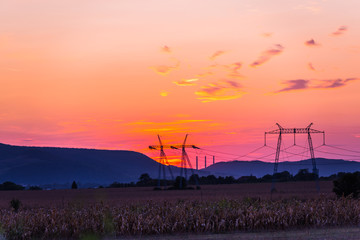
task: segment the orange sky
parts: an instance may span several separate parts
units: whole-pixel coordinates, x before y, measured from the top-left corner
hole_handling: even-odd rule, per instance
[[[157,134],[161,135],[165,143],[181,143],[186,133],[190,134],[187,142],[209,149],[229,152],[235,155],[242,155],[263,144],[263,132],[277,128],[274,123],[278,122],[285,127],[306,127],[310,122],[314,122],[314,129],[326,130],[328,143],[354,148],[360,146],[360,113],[359,109],[360,71],[358,66],[360,61],[360,1],[354,0],[290,1],[286,0],[240,1],[181,0],[177,1],[153,0],[91,1],[6,0],[0,2],[0,142],[19,145],[77,147],[112,149],[125,149],[139,151],[153,157],[157,156],[157,152],[152,153],[147,150],[148,144],[157,144]],[[178,155],[171,150],[168,155]]]

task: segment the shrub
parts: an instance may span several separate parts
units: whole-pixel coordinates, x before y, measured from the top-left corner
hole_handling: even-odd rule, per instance
[[[11,200],[10,203],[11,206],[15,212],[19,212],[18,211],[21,205],[21,201],[19,199],[15,199],[15,198]]]
[[[360,172],[356,172],[354,173],[347,173],[338,178],[337,180],[333,181],[334,189],[333,187],[333,192],[339,197],[345,196],[343,197],[351,196],[355,198],[357,198],[360,192]]]

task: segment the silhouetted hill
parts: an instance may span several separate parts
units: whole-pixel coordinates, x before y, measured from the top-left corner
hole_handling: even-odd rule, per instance
[[[79,183],[83,187],[90,186],[89,183],[94,183],[94,187],[100,184],[107,185],[116,181],[122,183],[137,182],[139,177],[143,173],[147,173],[153,178],[157,178],[159,163],[141,153],[131,151],[113,150],[80,149],[68,148],[40,147],[33,147],[13,146],[4,144],[0,144],[0,183],[7,181],[11,181],[18,184],[29,185],[64,184],[69,187],[74,180]],[[194,171],[201,176],[213,174],[219,176],[233,176],[236,178],[252,175],[259,177],[273,173],[273,163],[257,161],[234,161],[232,162],[223,162],[217,163],[199,171]],[[317,161],[320,176],[328,176],[340,172],[349,172],[360,171],[360,163],[340,160],[318,158]],[[312,167],[311,160],[305,160],[297,162],[280,162],[278,170],[280,172],[286,170],[295,175],[301,169],[308,168],[311,173]],[[180,169],[176,167],[171,167],[175,177],[179,175]],[[192,175],[189,170],[188,176]]]
[[[11,181],[19,184],[34,185],[52,184],[56,183],[59,184],[70,183],[74,180],[83,184],[86,183],[109,184],[115,181],[124,183],[133,181],[136,182],[142,173],[147,173],[153,178],[157,178],[159,163],[141,153],[131,151],[111,150],[80,149],[66,148],[42,147],[33,147],[13,146],[4,144],[0,144],[0,182]],[[179,169],[175,167],[171,167],[174,173],[178,173]]]
[[[236,178],[243,176],[247,176],[252,175],[257,177],[261,177],[267,174],[272,174],[274,167],[274,163],[258,161],[233,161],[229,162],[220,162],[203,169],[215,175],[227,176],[230,175]],[[329,176],[333,174],[340,172],[351,172],[360,171],[360,162],[340,160],[341,159],[332,159],[316,158],[316,163],[319,170],[319,176]],[[287,171],[294,175],[301,169],[309,168],[309,172],[312,172],[312,162],[310,158],[306,160],[299,161],[293,162],[280,162],[278,166],[278,172]]]

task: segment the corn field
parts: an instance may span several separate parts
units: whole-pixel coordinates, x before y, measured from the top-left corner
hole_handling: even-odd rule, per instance
[[[205,233],[216,233],[236,231],[251,231],[284,230],[288,229],[336,226],[355,226],[360,224],[360,200],[344,198],[338,199],[321,198],[305,200],[289,199],[273,201],[254,198],[247,198],[240,200],[230,200],[226,199],[214,201],[178,200],[177,202],[155,202],[151,201],[135,204],[128,203],[116,206],[107,206],[101,203],[89,206],[69,205],[63,208],[56,207],[27,209],[20,209],[17,213],[12,210],[6,209],[0,210],[0,231],[8,239],[76,239],[88,234],[116,237],[125,236],[136,236],[158,234]]]

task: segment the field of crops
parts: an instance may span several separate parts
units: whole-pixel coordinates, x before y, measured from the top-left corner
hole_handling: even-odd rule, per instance
[[[282,185],[272,199],[267,195],[261,198],[260,190],[268,185],[247,184],[248,193],[238,190],[246,185],[223,185],[203,187],[201,191],[192,190],[174,191],[153,191],[149,188],[115,189],[72,190],[5,192],[1,193],[0,228],[1,233],[9,239],[31,239],[35,238],[54,239],[75,239],[86,236],[107,236],[112,237],[169,234],[210,233],[259,231],[338,226],[360,226],[360,200],[348,199],[337,199],[329,192],[324,191],[321,195],[314,192],[305,196],[298,191],[296,197],[291,190],[301,185],[292,183],[294,185]],[[9,197],[16,197],[23,203],[18,212],[5,205]],[[303,193],[311,192],[309,185],[307,191],[303,188]],[[51,201],[59,197],[58,201]],[[114,196],[118,196],[117,202]]]
[[[154,191],[152,187],[113,188],[111,189],[106,188],[102,189],[81,189],[73,190],[69,189],[61,190],[35,191],[12,191],[0,192],[0,208],[8,208],[10,200],[14,198],[21,200],[24,208],[51,207],[63,207],[68,203],[94,204],[102,202],[111,205],[116,205],[129,202],[141,202],[150,200],[155,201],[176,201],[180,199],[185,200],[208,200],[235,199],[241,199],[245,197],[259,197],[262,199],[278,199],[294,197],[298,197],[306,199],[318,196],[314,182],[287,182],[276,184],[277,193],[270,194],[271,183],[241,184],[217,185],[207,185],[201,186],[201,190],[182,190]],[[332,192],[332,181],[320,182],[320,194],[332,197],[336,196]]]

